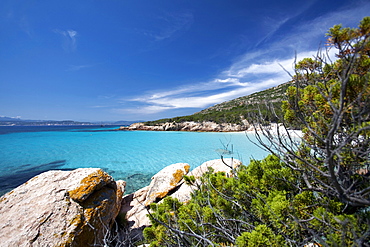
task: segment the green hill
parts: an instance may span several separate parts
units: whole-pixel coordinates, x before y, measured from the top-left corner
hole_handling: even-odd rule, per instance
[[[274,122],[277,120],[274,114],[268,110],[266,105],[273,105],[278,115],[281,115],[281,103],[284,97],[287,87],[292,83],[288,82],[277,86],[258,92],[215,105],[191,115],[157,120],[145,122],[146,125],[158,125],[167,122],[174,122],[178,123],[182,122],[191,121],[197,122],[210,121],[218,123],[230,123],[241,124],[243,119],[248,119],[252,113],[256,113],[259,109],[265,120],[270,122]]]

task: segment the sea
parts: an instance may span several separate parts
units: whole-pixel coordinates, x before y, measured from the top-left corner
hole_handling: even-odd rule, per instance
[[[248,139],[254,139],[254,134],[249,132],[231,132],[226,133],[215,132],[139,131],[115,131],[119,126],[88,126],[0,126],[0,195],[2,195],[37,175],[48,170],[72,170],[78,168],[101,168],[117,180],[125,180],[127,184],[126,193],[131,193],[149,184],[152,176],[168,165],[176,163],[188,163],[192,169],[209,160],[218,159],[222,156],[226,158],[232,157],[241,160],[246,166],[253,159],[261,159],[269,154]]]

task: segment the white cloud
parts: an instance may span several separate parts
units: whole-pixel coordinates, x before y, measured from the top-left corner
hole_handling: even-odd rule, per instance
[[[202,82],[195,84],[187,85],[182,87],[174,88],[167,90],[152,92],[148,92],[144,95],[131,99],[129,101],[136,101],[153,100],[172,96],[188,94],[189,95],[196,94],[207,91],[211,90],[215,90],[230,87],[240,86],[244,86],[247,84],[242,82],[237,78],[228,78],[224,79],[215,79],[211,81],[207,82]],[[125,101],[128,99],[123,99],[121,100]]]
[[[71,41],[71,45],[74,50],[76,47],[76,41],[77,31],[71,30],[67,30],[67,32],[68,36]]]
[[[260,89],[270,85],[276,83],[276,81],[268,80],[270,81],[259,83],[253,84],[249,86],[242,87],[232,90],[225,92],[211,94],[206,96],[188,97],[169,97],[146,101],[146,103],[151,103],[155,105],[166,106],[174,108],[201,108],[206,107],[212,104],[216,104],[222,102],[235,98],[246,95]]]
[[[237,70],[238,71],[228,71],[228,75],[240,78],[247,76],[249,74],[269,74],[280,73],[284,72],[279,64],[284,63],[286,62],[284,61],[273,61],[275,62],[271,62],[259,64],[253,64],[245,68]],[[287,60],[291,62],[291,59]]]
[[[294,72],[293,70],[295,61],[299,61],[307,57],[314,57],[317,53],[317,51],[307,51],[294,55],[293,51],[290,58],[284,59],[276,59],[271,62],[267,62],[255,63],[251,64],[249,59],[246,60],[242,59],[231,66],[231,68],[223,72],[226,75],[230,77],[243,78],[249,75],[280,75],[282,76],[287,75],[286,70],[290,73]]]
[[[77,47],[77,41],[76,37],[78,36],[78,32],[74,30],[63,30],[55,29],[54,32],[61,35],[63,38],[63,48],[67,51],[75,51]]]

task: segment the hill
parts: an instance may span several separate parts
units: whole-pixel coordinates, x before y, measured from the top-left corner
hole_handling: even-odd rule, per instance
[[[146,125],[159,125],[168,122],[180,123],[189,121],[200,122],[211,121],[220,124],[224,123],[241,124],[243,120],[247,118],[252,113],[260,110],[266,121],[273,122],[277,120],[273,113],[267,109],[267,104],[271,105],[272,104],[277,111],[276,114],[281,115],[281,105],[285,95],[286,90],[291,83],[287,82],[271,88],[245,96],[241,97],[225,102],[212,106],[201,111],[191,115],[150,121],[143,123]]]

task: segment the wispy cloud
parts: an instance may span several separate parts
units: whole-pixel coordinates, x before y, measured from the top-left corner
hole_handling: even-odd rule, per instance
[[[313,1],[309,1],[303,4],[300,9],[288,16],[279,16],[278,14],[275,16],[267,16],[264,18],[263,25],[264,29],[269,30],[268,33],[257,42],[256,41],[255,47],[258,47],[259,45],[269,41],[274,35],[277,32],[287,23],[291,20],[300,15],[307,10],[310,6],[314,4],[317,0]]]
[[[173,36],[177,33],[181,31],[183,31],[189,29],[189,28],[193,22],[193,16],[194,15],[189,12],[182,12],[184,13],[168,14],[166,16],[162,16],[162,19],[165,23],[164,28],[162,29],[154,36],[157,41],[160,41],[171,38]]]
[[[151,93],[130,99],[123,99],[122,104],[123,102],[132,101],[138,103],[140,107],[133,109],[127,109],[127,112],[145,114],[145,115],[154,114],[172,109],[191,108],[203,108],[235,98],[250,94],[254,92],[280,84],[289,80],[289,76],[284,71],[278,64],[279,61],[276,61],[276,68],[278,66],[283,73],[271,73],[270,69],[271,65],[256,64],[250,66],[259,66],[259,70],[260,78],[253,81],[247,81],[249,75],[254,73],[244,73],[243,78],[231,77],[222,77],[214,79],[208,82],[195,84],[186,87],[167,90],[159,92]],[[125,109],[121,109],[121,112],[125,112]]]
[[[139,106],[134,111],[141,114],[154,114],[172,109],[191,108],[204,108],[219,103],[256,92],[286,82],[290,79],[289,75],[285,70],[293,73],[293,66],[295,59],[295,55],[293,54],[289,59],[276,59],[271,62],[252,63],[241,65],[242,64],[234,65],[222,72],[215,78],[207,82],[197,83],[167,90],[152,92],[146,92],[145,94],[129,99],[121,99],[121,103],[128,102],[137,102]],[[314,55],[314,51],[297,54],[297,58],[301,58]],[[127,109],[127,112],[133,112],[132,109]],[[125,112],[125,109],[121,109],[121,112]]]
[[[77,41],[76,37],[78,36],[78,32],[74,30],[63,30],[55,29],[54,32],[62,36],[63,38],[63,42],[62,47],[67,51],[72,52],[70,51],[75,51],[77,47]]]
[[[352,25],[357,24],[359,20],[358,16],[366,15],[363,10],[364,6],[354,6],[353,8],[330,13],[310,21],[302,23],[284,36],[284,38],[271,42],[267,48],[256,50],[244,54],[235,60],[230,66],[210,80],[205,82],[200,82],[153,92],[145,92],[141,95],[128,99],[121,99],[119,102],[131,105],[137,104],[135,108],[121,108],[116,110],[122,113],[141,114],[146,115],[155,114],[173,109],[196,108],[202,108],[256,92],[288,81],[291,79],[287,71],[293,74],[294,62],[300,60],[305,57],[312,57],[316,55],[321,41],[325,40],[325,32],[331,27],[336,24],[341,23],[345,25]],[[370,4],[366,4],[365,9],[370,10]],[[329,56],[333,57],[334,50],[331,50]],[[281,27],[286,21],[279,24],[277,28]],[[275,29],[271,32],[278,32]],[[363,13],[359,15],[356,13]]]
[[[155,23],[157,23],[152,29],[142,32],[147,36],[151,37],[155,41],[159,41],[170,40],[184,32],[189,29],[192,24],[194,20],[193,13],[184,11],[179,13],[166,13],[158,17]]]
[[[35,37],[34,36],[34,31],[30,22],[29,21],[27,16],[24,16],[20,19],[19,24],[21,29],[31,38]]]
[[[91,64],[87,64],[85,65],[69,65],[68,69],[66,70],[69,71],[80,71],[78,70],[89,68],[95,66]]]
[[[277,81],[270,80],[263,83],[263,84],[259,83],[251,84],[246,84],[245,86],[236,88],[225,92],[211,92],[214,90],[198,92],[204,95],[200,96],[174,95],[160,98],[143,100],[143,102],[152,104],[154,106],[168,107],[172,109],[183,108],[201,108],[209,106],[210,104],[214,104],[218,103],[234,98],[251,93],[262,88],[270,85],[274,85]]]
[[[283,58],[278,59],[276,58],[272,61],[265,61],[264,56],[260,56],[261,63],[251,63],[251,59],[247,56],[234,63],[229,69],[224,71],[223,74],[228,77],[233,78],[244,78],[253,75],[264,75],[262,74],[271,75],[275,78],[277,75],[282,76],[287,72],[293,73],[293,67],[295,60],[299,61],[306,57],[312,57],[318,52],[313,50],[311,51],[307,51],[296,54],[292,50],[290,53],[290,57],[285,59]]]
[[[28,14],[24,13],[18,9],[16,8],[13,9],[10,5],[8,11],[6,6],[5,9],[2,9],[4,15],[0,14],[1,21],[4,22],[9,23],[16,24],[18,28],[29,36],[32,40],[35,36],[35,31],[33,25],[32,18],[30,18]]]

